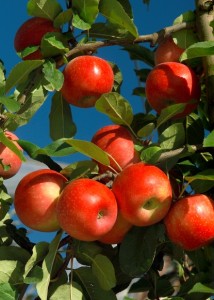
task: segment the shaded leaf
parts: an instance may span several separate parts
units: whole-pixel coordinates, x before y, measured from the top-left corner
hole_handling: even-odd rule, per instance
[[[63,25],[70,22],[72,17],[73,13],[72,9],[68,9],[66,10],[65,10],[58,14],[54,20],[54,27],[58,28]]]
[[[82,177],[85,177],[85,175],[89,175],[95,173],[97,174],[98,172],[98,168],[97,163],[91,160],[86,160],[82,161],[78,161],[68,165],[65,168],[64,167],[60,173],[64,175],[66,177],[73,180],[74,179]]]
[[[173,117],[177,114],[182,112],[184,109],[186,105],[187,104],[180,103],[178,104],[173,104],[163,109],[162,110],[159,117],[158,116],[157,123],[157,128],[161,126],[164,123]]]
[[[64,54],[67,52],[68,52],[69,48],[68,43],[66,38],[62,33],[58,32],[51,32],[44,35],[41,41],[41,51],[43,55],[43,57],[51,57]],[[60,79],[61,83],[62,85],[62,79]],[[60,72],[59,69],[58,72]]]
[[[1,246],[0,249],[0,260],[10,260],[19,261],[23,263],[24,264],[27,262],[30,257],[30,255],[28,251],[22,248],[16,246],[12,246],[12,245],[10,246]]]
[[[178,148],[183,146],[185,142],[185,132],[184,127],[182,123],[174,123],[168,127],[159,135],[159,139],[160,147],[163,149],[169,150]]]
[[[126,46],[122,49],[129,53],[131,59],[134,60],[139,60],[143,62],[152,67],[154,67],[154,51],[151,50],[143,46],[141,46],[136,44],[134,45]]]
[[[13,260],[0,260],[0,283],[6,283],[17,284],[21,284],[23,281],[24,264],[19,261]]]

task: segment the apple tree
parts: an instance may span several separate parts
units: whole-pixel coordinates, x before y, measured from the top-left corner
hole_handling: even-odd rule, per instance
[[[23,19],[22,32],[17,33],[15,45],[20,60],[8,73],[1,60],[0,69],[0,160],[1,189],[0,206],[0,299],[8,300],[17,299],[70,299],[74,300],[153,299],[210,299],[214,293],[214,110],[214,38],[213,34],[214,14],[214,1],[196,0],[194,9],[177,16],[174,22],[157,31],[142,35],[135,23],[135,13],[130,0],[66,0],[64,6],[56,0],[28,0],[25,6],[31,23],[27,25]],[[54,194],[54,184],[45,188],[31,191],[37,202],[29,206],[27,189],[32,189],[27,185],[21,188],[14,187],[14,197],[8,194],[4,181],[19,172],[20,162],[24,164],[27,157],[44,164],[43,168],[56,172],[65,183],[61,191]],[[33,242],[24,219],[17,225],[11,212],[17,196],[22,203],[21,209],[17,210],[17,217],[23,213],[31,221],[42,222],[38,214],[36,218],[32,208],[42,211],[47,192],[56,207],[51,211],[58,214],[59,226],[52,228],[55,234],[51,241]],[[127,58],[141,66],[134,70],[139,84],[133,87],[133,95],[143,102],[143,111],[134,114],[131,101],[121,92],[121,86],[129,83],[125,82],[115,55],[114,63],[104,60],[103,70],[99,59],[95,62],[101,48],[118,46],[127,53]],[[74,105],[87,110],[90,106],[98,114],[106,115],[114,129],[101,129],[104,142],[94,137],[94,141],[76,139],[78,129],[72,117]],[[21,140],[15,135],[18,128],[29,125],[30,120],[42,107],[48,98],[51,102],[49,121],[51,143],[41,148],[30,140]],[[95,237],[91,238],[83,231],[94,225],[92,204],[102,197],[104,189],[114,205],[114,217],[108,225],[108,238],[98,232],[95,224],[91,231]],[[62,158],[79,152],[86,158],[62,167],[58,162]],[[146,199],[146,203],[140,203],[136,212],[126,200],[126,194],[132,201]],[[119,219],[118,240],[112,239],[112,229],[116,222],[116,215]],[[99,211],[96,224],[104,219],[107,208]],[[73,185],[83,181],[89,184],[79,187],[69,195]],[[139,216],[148,218],[148,222],[136,223]],[[146,9],[150,1],[138,1]],[[70,203],[77,197],[83,197],[75,201],[70,214]],[[126,214],[119,203],[119,196],[126,209]],[[73,233],[76,226],[82,234]],[[43,218],[42,228],[47,228],[45,222]],[[116,130],[113,143],[112,130]],[[87,123],[92,122],[89,113]],[[79,65],[73,67],[73,63],[78,61]],[[65,221],[69,232],[63,226]],[[167,205],[162,204],[167,198]]]

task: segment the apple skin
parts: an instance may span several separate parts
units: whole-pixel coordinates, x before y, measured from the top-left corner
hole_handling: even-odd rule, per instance
[[[15,35],[14,42],[14,47],[16,51],[16,52],[20,52],[24,50],[26,48],[32,46],[39,46],[44,35],[49,32],[58,32],[62,31],[58,28],[55,28],[52,21],[48,19],[44,18],[36,17],[32,17],[26,21],[20,26]],[[40,49],[39,49],[34,52],[24,57],[23,60],[31,60],[42,59],[43,57],[42,53],[41,53]]]
[[[166,229],[167,234],[170,240],[174,243],[181,246],[185,250],[191,251],[199,248],[205,246],[214,240],[214,201],[209,197],[203,194],[196,194],[187,196],[179,200],[172,205],[168,213],[164,219],[164,222]]]
[[[158,46],[154,54],[154,59],[155,65],[157,65],[164,62],[179,62],[179,59],[181,55],[184,51],[184,49],[180,48],[173,40],[172,36],[168,36],[170,37],[165,38]]]
[[[172,104],[182,103],[187,104],[183,112],[179,113],[172,118],[177,119],[182,118],[188,115],[196,109],[200,100],[201,92],[200,84],[199,79],[193,70],[189,67],[184,64],[177,62],[167,62],[159,64],[152,69],[147,77],[145,87],[146,97],[149,103],[154,110],[159,114],[160,114],[162,110]],[[195,103],[190,103],[193,99]]]
[[[18,172],[22,164],[22,160],[11,150],[2,143],[0,143],[0,159],[4,165],[8,165],[11,167],[7,170],[4,170],[3,166],[0,165],[0,176],[4,178],[4,179],[8,179],[16,175]],[[13,141],[19,150],[23,151],[23,150],[16,141],[18,140],[18,137],[13,133],[9,131],[6,131],[5,134],[6,137],[12,141]]]
[[[118,213],[116,221],[112,229],[107,233],[99,239],[99,241],[105,244],[118,244],[122,242],[125,236],[128,232],[133,226],[132,224],[125,219],[124,218],[120,212],[118,210]]]
[[[95,241],[108,232],[113,226],[117,217],[117,203],[114,195],[108,187],[101,183],[89,178],[81,178],[70,182],[65,188],[59,198],[57,206],[57,214],[59,223],[62,229],[72,237],[84,241]]]
[[[43,232],[51,232],[60,229],[56,214],[56,205],[60,194],[66,184],[67,180],[62,174],[53,170],[47,169],[40,169],[27,174],[21,180],[18,184],[15,191],[14,200],[14,207],[17,215],[23,224],[32,229]]]
[[[66,66],[63,71],[64,77],[64,83],[61,90],[63,97],[68,103],[78,107],[84,108],[93,107],[100,96],[105,93],[111,92],[113,87],[114,81],[114,74],[112,69],[109,63],[105,60],[99,57],[87,55],[83,55],[75,58],[70,61]]]
[[[110,158],[110,165],[115,171],[119,172],[127,166],[140,161],[140,157],[138,153],[134,147],[134,140],[129,130],[122,125],[118,125],[112,124],[114,125],[108,125],[101,128],[94,134],[91,141],[103,150],[109,154],[116,160],[117,164]],[[99,163],[98,162],[99,170],[99,174],[105,173],[109,168]],[[118,164],[120,167],[119,169]]]
[[[134,164],[127,167],[118,174],[113,183],[112,190],[117,200],[118,208],[125,219],[135,226],[147,226],[155,224],[164,218],[170,208],[172,201],[172,190],[170,182],[166,174],[162,170],[155,166],[151,165],[146,165],[141,162]]]

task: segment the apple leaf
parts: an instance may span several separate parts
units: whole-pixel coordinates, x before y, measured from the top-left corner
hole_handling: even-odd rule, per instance
[[[92,271],[98,280],[100,285],[104,290],[108,291],[115,287],[116,283],[116,279],[114,269],[114,267],[108,257],[105,256],[101,254],[98,254],[94,259],[92,265]]]
[[[102,95],[96,102],[95,107],[98,111],[103,113],[107,115],[114,123],[127,126],[129,127],[132,122],[133,118],[133,113],[132,108],[128,101],[119,94],[115,92],[110,92],[112,93],[107,93]]]
[[[23,282],[23,276],[24,268],[24,264],[19,261],[13,260],[0,260],[0,283],[4,283],[8,282],[13,285],[22,284]]]
[[[44,61],[42,60],[38,60],[30,61],[32,60],[28,61],[23,61],[18,63],[11,71],[6,81],[5,92],[7,93],[14,87],[18,85],[27,80],[28,77],[30,73],[34,70],[38,68],[42,65]]]
[[[137,37],[138,33],[137,29],[132,20],[126,12],[121,4],[121,3],[116,0],[101,0],[99,6],[100,13],[111,23],[115,24],[119,27],[128,31],[133,37]]]
[[[55,91],[55,90],[59,91],[61,88],[63,84],[64,78],[62,72],[56,68],[55,63],[49,62],[51,61],[46,61],[43,65],[43,71],[44,77],[47,81],[48,83],[42,86],[49,91]]]
[[[0,251],[0,260],[16,260],[21,262],[24,264],[27,262],[30,257],[30,255],[28,251],[23,248],[15,246],[2,246],[1,244]]]
[[[49,299],[50,300],[59,300],[70,299],[81,300],[85,300],[85,298],[83,294],[83,291],[80,285],[77,283],[73,281],[72,280],[72,285],[68,284],[63,284],[56,289]],[[72,295],[71,292],[71,288],[72,290]]]
[[[8,300],[12,300],[17,299],[18,296],[16,291],[14,287],[15,286],[13,286],[8,283],[0,283],[0,299]]]
[[[3,104],[8,111],[13,113],[18,111],[20,108],[20,104],[17,100],[15,96],[12,95],[7,97],[5,96],[0,96],[0,103]]]
[[[60,5],[57,0],[29,0],[27,4],[27,10],[28,14],[32,16],[46,18],[52,20],[62,11],[62,7]]]
[[[180,58],[180,60],[181,62],[185,60],[200,57],[209,56],[214,54],[214,41],[205,41],[203,42],[199,42],[195,43],[187,48],[182,54]]]
[[[62,33],[58,32],[49,32],[51,33],[46,33],[43,37],[41,41],[41,51],[43,55],[43,57],[51,57],[64,54],[67,52],[68,52],[69,48],[68,44],[67,39]]]
[[[63,25],[70,22],[72,18],[73,14],[73,13],[72,9],[68,9],[66,10],[65,10],[58,14],[56,18],[54,20],[54,27],[58,28]]]
[[[193,113],[192,113],[186,117],[186,136],[187,144],[192,145],[202,144],[204,139],[204,130],[203,123],[201,119],[197,114]],[[213,144],[214,146],[214,143]]]
[[[159,136],[159,140],[160,146],[162,149],[169,150],[175,149],[183,146],[185,142],[185,130],[183,124],[184,123],[176,122],[178,123],[174,123],[165,129]]]
[[[75,135],[76,131],[76,126],[74,122],[73,122],[71,110],[70,106],[62,97],[61,93],[55,93],[53,97],[52,96],[51,108],[49,116],[50,126],[50,135],[52,139],[56,141],[57,140],[63,138],[67,138],[72,137]]]
[[[136,45],[132,45],[126,46],[122,49],[126,51],[129,53],[130,59],[135,60],[139,60],[145,63],[151,67],[154,67],[154,51],[147,48],[143,46],[135,44]],[[144,73],[148,73],[148,69],[145,69]]]
[[[40,300],[45,300],[47,299],[49,283],[50,283],[51,275],[52,270],[55,259],[57,252],[60,240],[62,236],[63,231],[59,231],[56,235],[52,242],[50,243],[49,247],[49,251],[42,264],[43,275],[43,279],[35,285],[39,296],[42,299]]]
[[[158,116],[157,123],[157,128],[158,128],[164,123],[173,117],[177,114],[183,112],[183,111],[185,108],[186,104],[180,103],[178,104],[173,104],[163,109],[162,110],[159,117]]]
[[[88,295],[88,299],[98,300],[102,299],[103,300],[116,300],[117,298],[115,294],[112,290],[107,291],[102,289],[97,279],[94,275],[91,268],[89,267],[81,267],[73,270],[73,274],[74,280],[80,282],[86,292],[86,295]]]
[[[99,12],[99,7],[98,9],[99,4],[99,0],[73,0],[72,3],[73,12],[73,16],[72,25],[77,28],[83,30],[87,30],[91,28],[91,26],[94,22],[97,17]],[[84,10],[83,8],[84,6]]]
[[[138,135],[139,137],[144,138],[150,136],[153,132],[153,131],[155,128],[155,124],[153,123],[149,123],[147,124],[140,129],[137,133],[137,137]]]
[[[159,146],[152,144],[154,145],[148,145],[150,146],[146,147],[141,151],[140,156],[141,160],[146,163],[151,164],[155,164],[158,160],[160,156],[163,151],[162,150]]]
[[[214,147],[214,130],[210,132],[204,139],[203,143],[203,147]]]
[[[94,161],[90,160],[84,160],[82,161],[78,161],[74,163],[68,165],[64,168],[62,169],[60,173],[71,180],[78,178],[85,177],[85,175],[94,174],[92,173],[97,174],[98,172],[98,167],[96,163]]]
[[[185,179],[186,180],[191,184],[191,186],[196,193],[203,193],[214,187],[214,169],[207,169],[200,172],[195,175],[191,176],[186,176]]]
[[[207,293],[211,295],[214,294],[213,283],[212,286],[206,285],[199,282],[195,284],[188,292],[188,294],[195,293]]]
[[[102,253],[103,250],[102,247],[95,242],[90,242],[82,241],[74,239],[72,243],[74,250],[75,248],[75,253],[77,261],[82,264],[88,265],[92,265],[92,263],[94,259],[97,255]]]
[[[72,146],[77,151],[83,154],[106,166],[108,166],[110,165],[110,161],[107,153],[100,148],[96,145],[94,143],[82,140],[67,139],[66,142],[67,143]]]

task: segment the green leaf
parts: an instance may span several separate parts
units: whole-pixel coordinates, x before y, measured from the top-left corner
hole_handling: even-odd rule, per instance
[[[98,172],[98,167],[96,163],[94,161],[90,160],[86,160],[82,161],[78,161],[71,164],[70,164],[61,170],[63,171],[59,172],[71,180],[76,179],[81,177],[85,177],[87,174],[88,176],[91,174],[97,174]]]
[[[45,18],[52,20],[62,11],[62,8],[58,2],[59,1],[53,0],[29,0],[27,4],[27,10],[28,14],[33,16]]]
[[[146,147],[141,151],[140,158],[143,162],[150,164],[155,164],[158,160],[160,156],[163,151],[162,150],[159,146],[155,145],[148,145],[150,146]]]
[[[99,0],[73,0],[72,3],[73,12],[73,16],[72,25],[77,28],[84,30],[88,30],[94,22],[99,12],[98,5],[99,7]]]
[[[14,285],[17,284],[21,284],[23,281],[24,264],[19,261],[13,260],[0,260],[0,283],[9,283]]]
[[[73,242],[73,247],[75,250],[76,259],[81,263],[85,265],[92,265],[92,263],[94,259],[97,255],[102,253],[102,247],[95,242],[87,242],[74,239]]]
[[[98,111],[103,113],[107,115],[114,123],[122,125],[128,126],[132,123],[133,117],[133,113],[132,108],[128,101],[119,94],[114,92],[113,92],[102,95],[96,102],[95,107]]]
[[[13,113],[18,111],[20,108],[20,103],[18,103],[16,98],[13,96],[5,97],[7,96],[0,96],[0,103],[3,104],[8,111]]]
[[[75,150],[89,157],[106,166],[110,166],[110,161],[107,153],[97,146],[94,143],[82,140],[78,140],[70,139],[65,141],[70,145],[73,146]]]
[[[62,72],[56,68],[55,63],[53,63],[49,61],[48,61],[44,63],[43,68],[44,78],[47,80],[48,84],[49,85],[45,85],[45,87],[48,91],[52,91],[57,90],[58,92],[61,88],[63,84],[64,78]]]
[[[16,246],[12,246],[13,245],[9,246],[1,246],[0,249],[0,260],[10,260],[19,261],[24,264],[27,262],[30,257],[30,255],[28,251],[22,248]]]
[[[8,283],[1,283],[0,286],[0,299],[8,300],[12,300],[17,299],[17,293],[13,286]]]
[[[99,254],[94,258],[92,265],[92,271],[98,280],[101,287],[102,288],[107,291],[111,290],[116,284],[116,279],[114,269],[114,267],[110,260],[106,256]]]
[[[29,273],[28,273],[27,277],[24,278],[24,283],[29,284],[35,284],[41,281],[43,277],[43,273],[42,268],[36,265],[36,267],[35,265]]]
[[[65,10],[58,14],[56,18],[54,20],[54,27],[58,28],[63,25],[70,22],[72,18],[73,13],[72,9],[69,9]]]
[[[57,252],[60,240],[62,236],[63,231],[59,231],[53,240],[50,244],[49,249],[49,251],[42,264],[43,275],[43,279],[38,283],[37,283],[36,287],[38,294],[41,299],[41,300],[45,300],[47,299],[48,291],[48,287],[50,283],[51,275],[52,270],[55,259]]]
[[[214,147],[214,130],[210,132],[204,139],[203,143],[203,147]]]
[[[49,113],[50,127],[50,135],[53,140],[57,140],[57,139],[73,137],[75,135],[76,131],[76,126],[72,118],[71,108],[69,104],[63,99],[61,93],[59,92],[60,93],[55,93],[52,99],[51,108],[50,115]]]
[[[71,154],[76,153],[76,150],[65,142],[68,140],[63,138],[57,140],[43,148],[35,148],[34,152],[33,153],[33,157],[36,157],[40,155],[45,155],[53,157],[57,157],[66,156]]]
[[[4,132],[0,130],[0,142],[2,143],[17,155],[22,161],[26,161],[25,157],[22,151],[19,149],[17,147],[11,139],[7,138]]]
[[[133,37],[137,37],[138,35],[137,29],[132,20],[129,16],[124,9],[124,7],[116,0],[101,0],[99,5],[99,9],[101,14],[108,19],[109,22],[117,25],[117,26],[122,28],[129,32]]]
[[[194,189],[196,193],[203,193],[207,191],[213,187],[214,185],[214,169],[207,169],[200,172],[195,175],[191,176],[186,176],[185,179],[186,180],[190,183],[191,183],[192,188]]]
[[[132,277],[139,277],[143,274],[148,272],[151,267],[155,257],[157,250],[156,252],[157,246],[164,242],[164,228],[162,224],[157,224],[147,227],[135,227],[130,230],[127,234],[120,247],[119,258],[122,271]]]
[[[93,274],[91,268],[87,267],[81,267],[73,270],[74,276],[74,280],[76,281],[83,286],[87,296],[88,296],[87,299],[94,300],[116,300],[117,298],[113,291],[112,290],[106,291],[101,288],[97,279]]]
[[[59,286],[49,299],[50,300],[60,300],[71,299],[69,298],[76,300],[85,300],[85,299],[82,288],[81,287],[79,284],[73,281],[72,284],[73,285],[68,284],[64,284]],[[72,289],[72,293],[71,291]]]
[[[173,117],[177,114],[182,112],[184,109],[186,105],[187,104],[180,103],[178,104],[173,104],[165,108],[161,111],[160,115],[157,120],[157,128],[161,126],[164,123]]]
[[[206,285],[199,282],[197,283],[196,283],[188,293],[188,294],[195,293],[203,293],[214,294],[214,289]]]
[[[32,60],[28,61],[23,61],[18,63],[11,71],[6,81],[6,85],[5,90],[7,94],[13,87],[14,87],[25,81],[28,77],[30,73],[34,70],[38,68],[43,64],[43,60],[36,60],[30,61]]]
[[[180,60],[181,62],[187,59],[191,59],[201,57],[209,56],[214,54],[214,41],[206,41],[202,42],[199,42],[195,43],[186,49],[182,54],[180,58]]]
[[[142,138],[144,138],[150,136],[155,128],[155,124],[153,123],[149,123],[147,124],[140,129],[137,133],[138,136]]]
[[[169,150],[175,149],[183,146],[185,142],[185,130],[183,124],[178,122],[179,123],[174,123],[165,129],[159,136],[159,140],[160,146],[162,149]]]
[[[187,143],[191,145],[203,144],[204,134],[204,129],[203,124],[200,118],[197,114],[193,113],[192,113],[186,117],[186,135]]]
[[[62,33],[58,32],[51,32],[44,35],[41,41],[41,51],[43,55],[43,57],[51,57],[65,54],[69,49],[68,43],[66,38]]]

